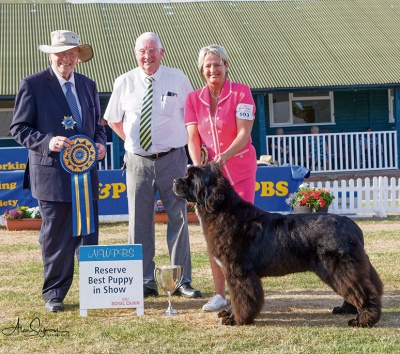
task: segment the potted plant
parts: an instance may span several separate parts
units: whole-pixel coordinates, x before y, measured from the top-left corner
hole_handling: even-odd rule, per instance
[[[168,222],[168,217],[162,202],[161,200],[157,200],[154,204],[154,210],[155,214],[154,216],[155,222],[161,222],[165,223]],[[192,202],[187,202],[187,216],[188,222],[198,222],[198,220],[197,216],[195,212],[194,203]]]
[[[20,230],[33,230],[41,228],[42,221],[41,216],[39,211],[39,207],[17,206],[15,209],[5,210],[2,216],[5,220],[6,228],[11,231]]]
[[[322,188],[310,188],[307,183],[302,183],[297,191],[289,195],[285,203],[292,207],[292,208],[295,213],[318,212],[327,212],[329,206],[332,202],[335,197],[328,189]]]

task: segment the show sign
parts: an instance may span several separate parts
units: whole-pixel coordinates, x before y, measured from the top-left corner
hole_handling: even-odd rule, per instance
[[[110,246],[80,246],[79,251],[80,295],[80,316],[87,316],[87,309],[121,308],[136,308],[137,316],[144,315],[143,286],[142,259],[142,245],[112,245]]]

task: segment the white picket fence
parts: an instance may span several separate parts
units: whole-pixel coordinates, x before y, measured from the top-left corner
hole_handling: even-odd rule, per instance
[[[373,214],[380,217],[386,217],[388,213],[395,213],[400,212],[400,178],[376,177],[371,178],[360,178],[355,181],[352,179],[347,181],[345,180],[340,181],[312,182],[309,183],[310,187],[327,188],[334,194],[335,198],[329,208],[329,213],[347,215],[364,215]]]

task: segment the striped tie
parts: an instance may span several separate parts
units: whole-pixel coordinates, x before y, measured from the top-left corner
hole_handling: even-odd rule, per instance
[[[152,83],[154,79],[151,77],[146,77],[145,81],[149,84],[146,90],[144,95],[141,113],[140,126],[140,144],[142,148],[146,151],[149,149],[152,144],[151,135],[151,119],[152,111],[153,91],[153,87]]]
[[[73,118],[76,123],[78,132],[82,132],[82,120],[79,111],[75,95],[73,93],[71,90],[71,82],[65,82],[66,92],[65,96],[66,96],[67,101],[72,113]]]

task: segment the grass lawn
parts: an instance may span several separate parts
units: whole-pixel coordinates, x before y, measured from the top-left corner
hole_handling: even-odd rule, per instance
[[[264,279],[265,307],[253,325],[233,327],[222,326],[216,314],[202,312],[201,307],[213,294],[213,283],[204,241],[198,224],[190,224],[190,232],[193,272],[193,286],[203,292],[203,299],[187,299],[173,296],[172,303],[180,315],[168,317],[161,314],[167,307],[167,295],[160,290],[160,297],[145,299],[145,314],[139,318],[134,309],[108,309],[88,310],[88,317],[80,317],[79,300],[79,272],[77,267],[73,285],[65,300],[65,311],[61,313],[49,313],[45,311],[41,291],[43,270],[37,231],[8,231],[0,224],[0,329],[0,353],[7,353],[238,353],[400,353],[400,216],[392,215],[385,219],[376,218],[355,220],[364,231],[366,251],[382,279],[385,287],[382,318],[374,328],[351,328],[346,325],[353,315],[331,315],[331,309],[343,301],[311,272]],[[100,229],[100,245],[125,244],[127,239],[127,222],[102,223]],[[169,264],[165,238],[166,224],[157,224],[157,246],[156,265]],[[16,327],[17,323],[27,331],[30,325],[35,329],[41,329],[40,333],[17,331],[11,334],[10,327]]]

